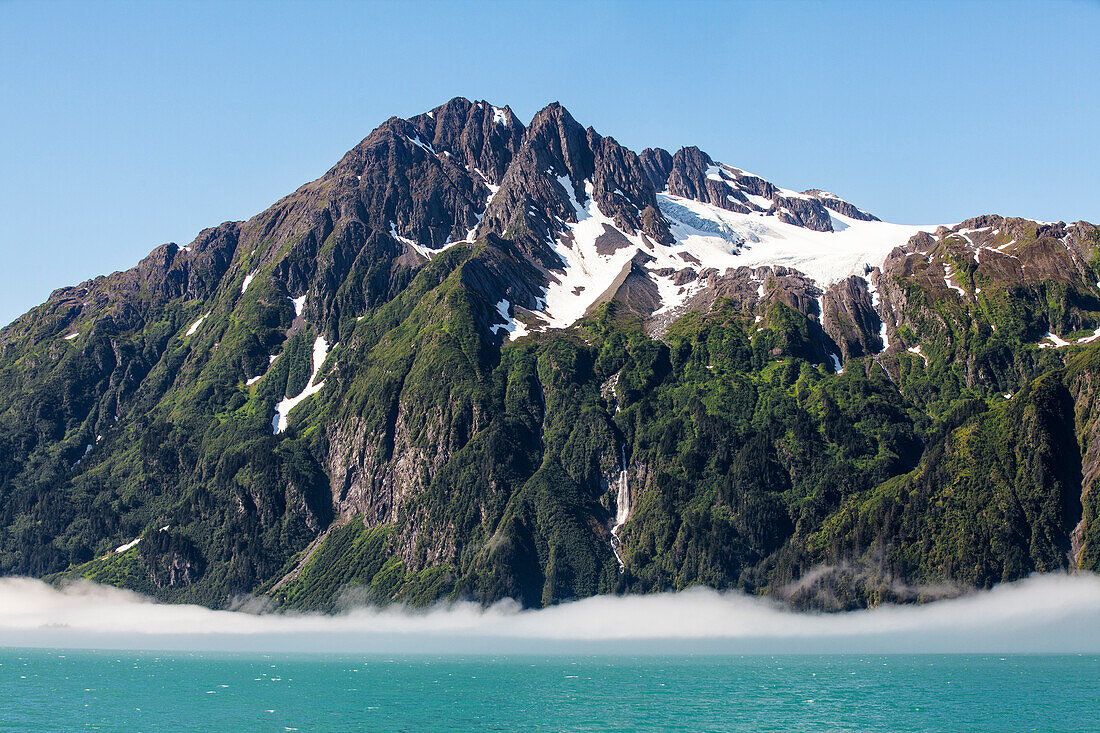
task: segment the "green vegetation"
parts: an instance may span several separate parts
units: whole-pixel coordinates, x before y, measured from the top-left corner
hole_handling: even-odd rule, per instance
[[[176,601],[223,607],[251,594],[266,593],[285,608],[334,611],[353,601],[426,606],[440,599],[516,600],[533,607],[598,593],[659,591],[701,584],[783,596],[822,607],[845,608],[907,597],[898,583],[984,585],[1069,566],[1070,534],[1084,513],[1087,527],[1075,563],[1100,570],[1100,493],[1081,483],[1097,410],[1089,411],[1100,370],[1098,346],[1039,350],[1034,344],[1046,330],[1086,335],[1100,322],[1098,293],[1076,281],[1012,286],[954,260],[956,276],[976,298],[945,297],[922,284],[920,272],[898,282],[910,307],[897,337],[923,350],[850,360],[841,376],[813,363],[820,334],[812,320],[778,302],[755,318],[721,299],[707,312],[688,313],[655,340],[628,309],[611,300],[572,329],[530,336],[501,348],[485,325],[494,308],[466,284],[479,273],[507,265],[509,254],[489,243],[455,247],[414,268],[380,245],[366,256],[346,254],[349,224],[337,221],[321,236],[299,236],[278,246],[281,258],[348,273],[329,291],[308,296],[329,314],[323,324],[296,320],[288,295],[263,268],[242,296],[239,277],[201,300],[130,293],[128,304],[72,324],[66,313],[43,306],[3,334],[0,362],[0,572],[97,580]],[[294,409],[287,432],[271,434],[275,403],[302,390],[312,370],[312,343],[319,334],[335,345],[322,370],[324,389]],[[634,506],[620,536],[625,569],[620,573],[609,535],[624,461]],[[809,589],[791,584],[819,565],[854,568],[845,578]],[[137,537],[143,542],[121,554],[113,549]],[[186,329],[208,311],[211,315],[188,337]]]

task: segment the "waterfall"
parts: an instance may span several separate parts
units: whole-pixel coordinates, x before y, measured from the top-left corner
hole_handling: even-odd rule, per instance
[[[624,444],[621,448],[621,468],[619,476],[619,481],[615,522],[611,529],[611,541],[612,549],[619,564],[620,574],[624,569],[624,563],[620,551],[620,544],[619,535],[621,528],[629,518],[630,510],[630,495],[628,481],[628,471]]]
[[[1068,554],[1069,566],[1069,572],[1074,573],[1079,572],[1079,557],[1082,547],[1084,538],[1085,522],[1084,515],[1071,533],[1071,547]]]

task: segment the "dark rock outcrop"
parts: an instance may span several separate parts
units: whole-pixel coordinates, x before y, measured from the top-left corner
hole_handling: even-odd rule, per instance
[[[790,196],[776,195],[773,200],[778,208],[778,218],[784,222],[816,231],[829,232],[833,231],[832,220],[826,208],[816,199],[798,196]]]
[[[826,208],[853,219],[865,221],[880,221],[878,218],[859,209],[852,204],[830,193],[816,189],[810,189],[802,193],[817,199]]]
[[[879,353],[884,349],[879,333],[881,320],[874,308],[866,281],[863,277],[851,276],[827,288],[823,294],[824,312],[821,326],[841,350],[842,360]]]
[[[639,153],[639,158],[646,175],[655,191],[660,192],[666,189],[673,163],[671,154],[666,150],[659,148],[648,148]]]

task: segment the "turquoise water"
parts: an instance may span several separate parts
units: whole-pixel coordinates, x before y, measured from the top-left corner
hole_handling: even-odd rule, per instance
[[[664,656],[539,657],[323,656],[0,649],[0,730],[57,731],[180,731],[485,730],[624,731],[628,730],[835,731],[1100,731],[1100,656],[979,656],[959,655],[674,657]]]

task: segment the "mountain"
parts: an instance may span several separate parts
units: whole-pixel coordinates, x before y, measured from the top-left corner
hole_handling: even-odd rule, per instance
[[[524,126],[510,108],[456,99],[420,116],[388,119],[326,173],[251,219],[204,230],[189,245],[163,244],[132,269],[64,288],[0,331],[0,572],[65,580],[82,576],[178,602],[332,610],[356,601],[426,605],[443,599],[516,600],[533,607],[600,593],[646,593],[701,584],[770,596],[800,607],[832,610],[934,598],[1049,571],[1100,570],[1100,350],[1100,230],[1088,223],[1047,223],[986,214],[949,227],[888,224],[830,192],[787,190],[693,148],[632,152],[551,104]]]

